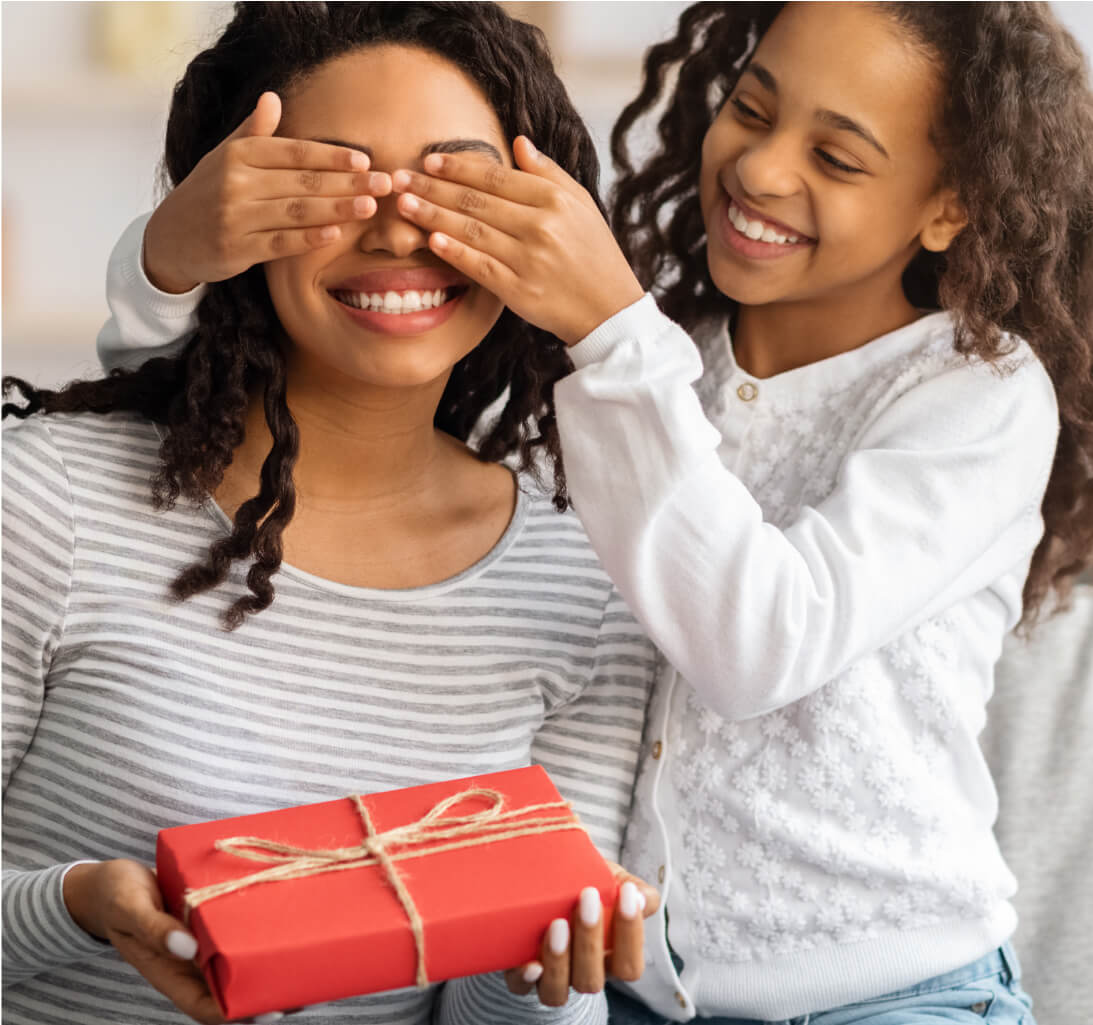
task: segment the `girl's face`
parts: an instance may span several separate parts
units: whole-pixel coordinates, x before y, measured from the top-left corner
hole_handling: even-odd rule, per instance
[[[962,224],[954,197],[937,186],[942,164],[928,133],[939,90],[936,74],[923,54],[901,38],[898,28],[870,4],[788,4],[767,32],[704,140],[699,195],[708,237],[708,265],[718,290],[746,306],[815,300],[886,301],[898,293],[900,276],[919,247],[945,249]]]
[[[331,373],[377,388],[442,387],[451,368],[483,339],[503,311],[501,300],[447,266],[427,249],[427,233],[399,216],[393,196],[378,199],[378,211],[372,218],[342,227],[342,238],[322,249],[266,263],[265,272],[273,304],[293,347],[290,358],[294,373],[305,371],[329,380]],[[446,59],[420,49],[383,45],[344,55],[320,67],[286,96],[279,135],[335,143],[368,152],[373,170],[420,169],[423,158],[432,151],[469,152],[510,167],[509,148],[496,114],[477,85]]]

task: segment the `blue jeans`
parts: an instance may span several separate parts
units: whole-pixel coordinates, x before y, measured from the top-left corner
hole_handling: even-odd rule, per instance
[[[1030,1000],[1020,985],[1020,967],[1009,943],[969,965],[902,990],[858,1003],[788,1020],[781,1025],[934,1025],[944,1022],[966,1025],[1035,1025]],[[610,1025],[673,1025],[670,1021],[624,994],[609,989]],[[694,1019],[703,1025],[771,1025],[751,1020],[716,1017]]]

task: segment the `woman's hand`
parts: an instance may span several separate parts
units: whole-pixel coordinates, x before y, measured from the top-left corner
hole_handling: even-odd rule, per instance
[[[579,992],[594,993],[603,989],[606,975],[630,981],[640,978],[644,965],[643,950],[644,936],[643,919],[655,913],[660,904],[657,890],[617,865],[613,865],[616,879],[621,883],[613,923],[613,943],[611,952],[604,955],[603,916],[598,891],[591,886],[582,892],[571,924],[563,918],[553,921],[543,939],[539,960],[506,972],[506,982],[511,992],[523,996],[537,988],[540,1001],[547,1006],[562,1006],[567,1002],[571,986]]]
[[[546,155],[540,154],[526,137],[520,136],[513,148],[518,170],[507,168],[478,157],[455,154],[431,154],[424,159],[425,175],[401,169],[391,176],[401,215],[430,233],[429,246],[439,257],[500,298],[515,314],[560,337],[568,346],[576,343],[614,314],[641,298],[644,292],[590,195]]]
[[[266,92],[259,99],[254,110],[233,133],[202,158],[190,174],[169,193],[149,220],[144,237],[144,268],[151,282],[163,291],[181,293],[201,283],[224,280],[270,259],[299,254],[332,243],[342,235],[340,225],[371,217],[376,209],[375,197],[391,192],[390,175],[369,172],[369,157],[360,151],[329,144],[273,136],[281,117],[281,102],[276,93]]]
[[[65,903],[74,921],[88,933],[110,942],[118,951],[149,983],[170,1000],[183,1012],[204,1025],[221,1025],[225,1020],[193,960],[197,950],[197,943],[180,921],[165,913],[155,876],[149,868],[135,861],[119,859],[110,861],[75,865],[65,876],[63,891]]]

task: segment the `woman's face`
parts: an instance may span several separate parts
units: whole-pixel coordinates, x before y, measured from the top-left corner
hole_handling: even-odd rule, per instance
[[[898,28],[870,4],[789,4],[774,20],[704,140],[699,195],[708,236],[708,265],[718,290],[747,306],[841,297],[867,302],[870,295],[889,296],[919,245],[944,248],[952,238],[935,223],[946,197],[937,187],[942,164],[928,133],[938,91],[936,75],[926,58],[901,38]]]
[[[281,323],[293,345],[289,361],[294,370],[329,376],[331,372],[375,388],[394,389],[443,384],[451,368],[483,339],[503,311],[501,300],[444,264],[427,249],[427,233],[400,217],[393,196],[378,199],[378,210],[372,218],[342,227],[342,238],[322,249],[266,263],[265,272],[271,297]],[[478,86],[447,60],[423,50],[385,44],[342,56],[318,68],[284,98],[284,113],[277,134],[357,148],[370,154],[373,170],[420,169],[423,158],[432,151],[470,152],[511,167],[509,147],[497,117]]]

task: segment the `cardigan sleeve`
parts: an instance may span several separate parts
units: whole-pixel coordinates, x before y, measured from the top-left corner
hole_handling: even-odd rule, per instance
[[[97,340],[97,351],[101,364],[108,370],[116,368],[134,369],[152,357],[177,355],[197,325],[197,309],[206,292],[206,285],[199,285],[184,294],[172,294],[161,291],[149,281],[144,271],[142,259],[144,231],[151,214],[146,214],[137,218],[126,228],[112,251],[107,267],[106,296],[111,315],[100,331]]]
[[[568,480],[575,507],[606,569],[654,641],[710,707],[729,718],[746,719],[786,705],[819,688],[860,657],[963,597],[1022,575],[1043,530],[1039,509],[1053,457],[1058,424],[1054,391],[1047,373],[1027,349],[1017,369],[1004,374],[987,365],[954,360],[876,414],[845,461],[832,493],[783,530],[765,521],[758,502],[719,458],[720,433],[706,418],[692,386],[703,370],[695,344],[646,297],[602,325],[571,351],[578,370],[556,385],[555,396]],[[1020,588],[999,584],[998,599],[1006,604],[1010,626],[1020,614]]]
[[[6,796],[10,781],[33,744],[48,686],[49,669],[62,639],[73,565],[74,535],[70,493],[64,464],[41,420],[32,420],[3,432],[3,763],[4,811],[9,812]],[[6,850],[2,883],[3,983],[5,987],[45,970],[101,954],[108,947],[76,926],[63,902],[63,878],[72,863],[22,870],[17,851]]]

